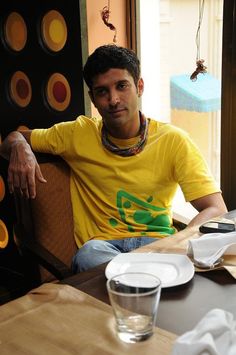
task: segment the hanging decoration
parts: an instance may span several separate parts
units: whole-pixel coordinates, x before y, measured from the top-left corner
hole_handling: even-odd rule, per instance
[[[207,68],[204,64],[204,59],[200,59],[200,38],[201,26],[204,10],[204,6],[205,0],[199,0],[199,18],[197,31],[196,36],[197,55],[196,56],[196,64],[197,66],[195,71],[191,74],[190,78],[192,81],[196,81],[199,73],[205,74],[207,72]]]
[[[113,24],[109,22],[109,17],[111,12],[110,11],[110,1],[108,0],[108,5],[104,7],[103,8],[101,12],[101,16],[103,21],[106,26],[110,28],[110,30],[115,31],[114,37],[113,38],[113,42],[116,43],[117,41],[117,32],[116,28]]]

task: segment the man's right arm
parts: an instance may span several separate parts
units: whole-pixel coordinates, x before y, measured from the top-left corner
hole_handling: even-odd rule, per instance
[[[35,198],[36,194],[36,188],[35,181],[36,177],[40,182],[46,182],[42,174],[39,166],[30,145],[30,141],[31,131],[26,131],[22,132],[14,131],[8,135],[0,146],[0,155],[5,158],[9,160],[8,175],[8,182],[9,190],[11,193],[16,190],[23,194],[27,198]]]

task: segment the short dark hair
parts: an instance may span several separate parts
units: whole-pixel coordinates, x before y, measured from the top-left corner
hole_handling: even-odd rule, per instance
[[[140,77],[140,62],[134,51],[126,48],[111,44],[109,45],[104,45],[97,48],[88,58],[86,63],[84,67],[83,73],[84,79],[89,88],[92,89],[93,79],[96,75],[107,72],[109,69],[113,68],[126,69],[130,73],[134,80],[135,85],[137,86],[138,80]]]

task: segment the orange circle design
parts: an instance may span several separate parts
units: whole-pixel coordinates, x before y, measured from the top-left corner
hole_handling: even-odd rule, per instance
[[[16,12],[12,12],[8,17],[5,23],[4,30],[5,40],[9,47],[15,51],[21,51],[25,46],[27,39],[27,28],[24,20],[21,15]]]
[[[10,96],[14,103],[21,107],[27,107],[30,102],[32,97],[32,93],[31,84],[27,76],[24,72],[20,71],[16,71],[13,75],[10,82]]]
[[[19,125],[21,126],[18,126],[16,130],[19,131],[27,131],[30,129],[28,127],[24,125]]]
[[[2,249],[6,247],[8,243],[9,238],[8,236],[8,232],[6,226],[2,220],[0,220],[0,248],[2,248]]]
[[[66,42],[67,38],[67,26],[63,16],[57,11],[55,10],[51,10],[43,17],[41,25],[41,32],[42,38],[44,43],[47,47],[49,49],[56,52],[61,50],[64,46]]]
[[[5,184],[3,179],[1,175],[0,176],[0,202],[4,199],[5,193]]]
[[[70,103],[71,97],[71,92],[69,84],[67,80],[62,74],[58,73],[53,73],[55,74],[52,74],[48,81],[46,89],[46,94],[47,100],[50,106],[54,109],[58,111],[63,111],[67,108]]]

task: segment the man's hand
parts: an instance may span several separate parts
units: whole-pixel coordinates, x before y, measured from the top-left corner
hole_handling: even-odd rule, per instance
[[[11,194],[15,191],[21,193],[24,197],[29,198],[35,198],[36,194],[36,179],[43,183],[47,182],[46,181],[43,176],[40,169],[35,156],[29,144],[31,131],[27,131],[23,133],[17,132],[13,132],[5,139],[0,148],[0,154],[5,158],[9,159],[8,176],[8,185]]]
[[[12,146],[8,170],[8,185],[11,194],[16,190],[20,192],[24,197],[29,198],[35,198],[36,194],[36,188],[35,181],[36,177],[40,182],[46,182],[41,172],[40,168],[32,151],[28,143],[26,142],[18,142]]]

